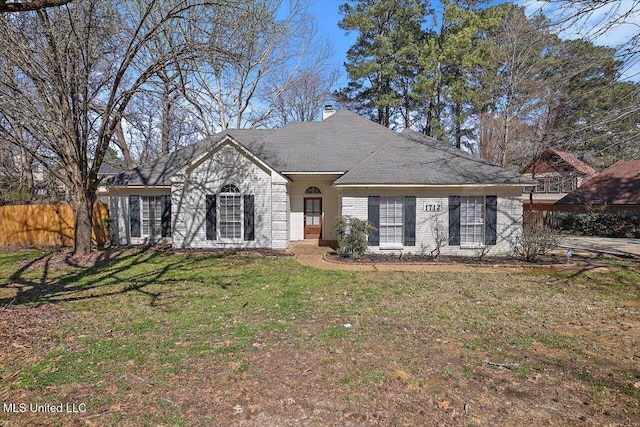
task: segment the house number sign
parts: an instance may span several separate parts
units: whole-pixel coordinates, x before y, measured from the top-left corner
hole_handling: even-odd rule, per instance
[[[440,212],[441,210],[441,204],[439,203],[425,203],[424,207],[424,211],[429,212]]]

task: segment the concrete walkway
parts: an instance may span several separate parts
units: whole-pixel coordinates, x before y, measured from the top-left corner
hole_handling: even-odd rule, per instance
[[[356,264],[352,263],[330,262],[324,259],[324,255],[335,250],[330,244],[320,244],[316,241],[298,241],[296,242],[291,242],[288,251],[293,254],[295,259],[303,265],[325,270],[356,271],[391,271],[436,272],[475,272],[490,273],[512,271],[522,271],[522,267],[518,266],[502,266],[498,267],[489,265],[475,265],[432,263],[421,263],[417,264],[405,263]]]
[[[560,246],[566,253],[566,249],[571,248],[575,255],[581,254],[587,256],[602,255],[602,254],[619,256],[631,258],[635,257],[640,258],[640,239],[626,238],[610,238],[594,237],[572,236],[565,236],[561,242]]]

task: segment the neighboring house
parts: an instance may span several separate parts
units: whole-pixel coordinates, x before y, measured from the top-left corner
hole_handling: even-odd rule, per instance
[[[510,253],[510,241],[520,236],[522,227],[521,186],[533,183],[521,175],[467,154],[413,131],[397,133],[350,112],[325,109],[324,121],[293,123],[280,129],[268,130],[228,130],[108,180],[113,241],[124,244],[140,244],[167,241],[177,248],[235,248],[254,247],[284,249],[292,242],[305,239],[336,240],[336,224],[340,215],[368,220],[376,228],[369,240],[369,251],[420,252],[434,250],[437,239],[444,240],[441,254],[473,255],[481,248],[496,253]]]
[[[103,182],[98,187],[96,193],[98,197],[106,195],[107,191],[107,188],[104,184],[105,181],[109,179],[114,177],[123,172],[123,169],[118,168],[110,164],[103,162],[100,166],[97,174],[98,178]]]
[[[519,172],[535,180],[538,184],[531,186],[525,186],[523,190],[523,202],[525,210],[546,210],[553,209],[553,204],[564,196],[582,185],[585,180],[596,173],[595,169],[578,159],[570,153],[552,149],[546,149]]]
[[[593,176],[584,182],[581,187],[568,194],[555,204],[565,210],[569,209],[574,210],[598,209],[621,210],[640,210],[640,160],[620,160],[610,167]]]

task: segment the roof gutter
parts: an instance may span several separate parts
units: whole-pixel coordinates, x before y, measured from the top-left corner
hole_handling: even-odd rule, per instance
[[[116,185],[102,184],[108,188],[121,189],[171,189],[171,185]]]
[[[283,171],[282,174],[291,175],[342,175],[346,173],[345,171],[324,172],[301,172],[299,171],[295,172]]]
[[[536,184],[532,182],[533,183],[503,183],[495,184],[491,183],[465,184],[333,184],[333,187],[346,188],[408,188],[406,187],[415,188],[458,188],[462,187],[467,188],[476,188],[480,187],[485,188],[508,187],[521,187]]]

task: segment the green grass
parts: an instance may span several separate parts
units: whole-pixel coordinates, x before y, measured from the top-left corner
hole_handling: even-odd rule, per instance
[[[525,347],[529,346],[533,343],[534,339],[530,337],[526,336],[519,336],[508,340],[508,342],[513,345]]]
[[[373,406],[389,395],[386,411],[452,388],[483,394],[482,390],[498,390],[503,382],[526,388],[535,374],[543,371],[546,383],[535,391],[541,393],[573,380],[588,390],[615,395],[618,399],[638,399],[637,372],[619,361],[636,350],[631,329],[619,329],[616,325],[638,321],[637,309],[620,309],[619,301],[640,301],[640,276],[623,263],[610,272],[523,274],[341,272],[321,271],[301,266],[294,260],[251,256],[206,254],[173,255],[151,250],[128,250],[92,267],[56,269],[40,266],[32,270],[24,266],[47,253],[40,251],[0,252],[0,307],[43,309],[43,314],[34,314],[34,334],[41,334],[21,352],[8,345],[0,355],[0,377],[18,373],[8,386],[10,395],[56,401],[61,396],[82,396],[93,414],[108,411],[98,422],[113,426],[123,420],[136,424],[190,425],[206,419],[229,425],[231,408],[240,403],[251,417],[250,405],[264,409],[273,394],[271,411],[279,411],[282,399],[299,396],[277,394],[296,386],[300,395],[312,396],[332,392],[318,400],[338,399],[352,406],[364,401]],[[487,367],[482,361],[519,363],[519,369],[503,370]],[[205,408],[196,414],[176,413],[176,406]],[[609,348],[601,324],[614,333],[615,348]],[[398,370],[409,373],[399,382],[392,373]],[[127,418],[116,408],[127,404]],[[410,407],[434,407],[425,401]],[[34,421],[46,424],[52,421],[43,416]],[[16,422],[0,413],[0,421]],[[396,412],[395,418],[412,416]],[[490,417],[485,424],[498,422]]]

